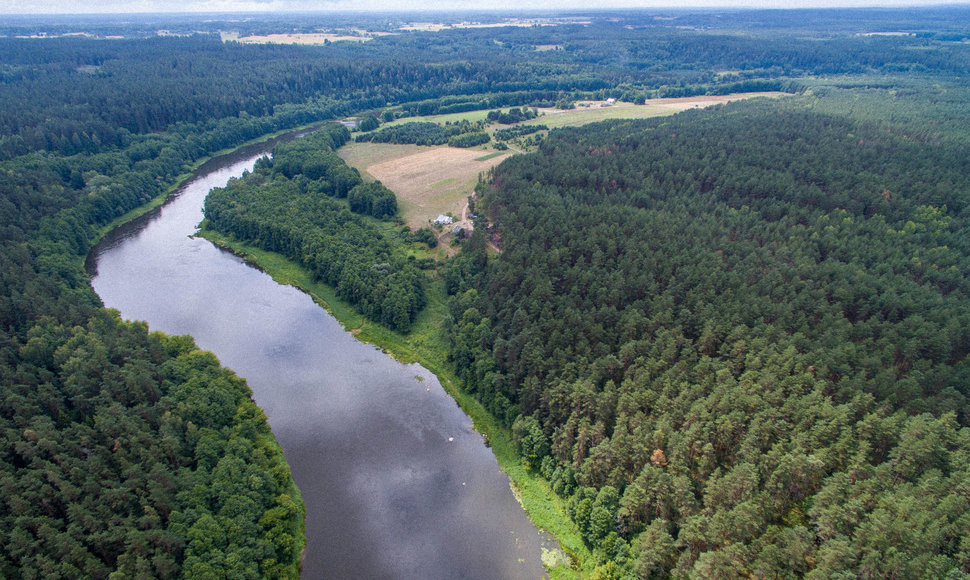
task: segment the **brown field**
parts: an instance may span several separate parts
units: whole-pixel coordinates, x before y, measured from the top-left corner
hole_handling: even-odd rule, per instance
[[[490,152],[481,148],[461,149],[444,146],[433,147],[364,143],[354,143],[340,149],[339,154],[352,166],[357,167],[365,177],[378,180],[397,194],[403,219],[413,229],[425,226],[439,214],[451,213],[456,219],[456,224],[470,227],[471,223],[462,220],[468,196],[472,194],[480,173],[501,162],[510,152],[492,157]]]
[[[371,40],[372,36],[358,36],[327,33],[309,33],[275,34],[240,37],[236,34],[223,32],[221,36],[223,41],[235,41],[247,44],[287,44],[310,45],[322,45],[328,42],[348,41],[357,42],[363,42]]]
[[[452,23],[428,22],[413,22],[400,27],[399,30],[410,31],[423,31],[436,32],[448,29],[473,28],[525,27],[542,26],[556,26],[566,24],[590,24],[591,20],[575,17],[531,18],[508,17],[498,22],[473,22],[467,21]]]
[[[756,93],[741,93],[728,95],[702,96],[675,98],[652,99],[641,105],[618,101],[611,105],[603,106],[605,101],[579,101],[575,109],[566,110],[549,108],[539,108],[540,117],[524,122],[534,124],[543,124],[551,128],[577,126],[610,119],[639,119],[671,114],[691,108],[700,108],[733,101],[758,97],[779,97],[786,94],[775,92],[760,92]],[[587,103],[588,107],[580,106]]]

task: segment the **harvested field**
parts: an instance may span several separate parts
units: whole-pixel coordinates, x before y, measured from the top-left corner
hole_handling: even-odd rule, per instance
[[[395,160],[414,154],[427,151],[428,147],[413,145],[387,144],[377,143],[357,143],[352,141],[339,149],[338,153],[349,165],[358,169],[366,180],[373,180],[377,179],[367,171],[367,167],[387,161]]]
[[[327,33],[309,33],[273,34],[241,37],[227,33],[222,33],[222,41],[230,40],[246,44],[287,44],[310,45],[322,45],[328,42],[348,41],[353,42],[363,42],[371,40],[372,36],[358,36]]]
[[[414,229],[425,226],[438,215],[450,212],[456,219],[456,224],[470,227],[470,223],[460,223],[468,196],[472,194],[479,175],[500,162],[512,152],[505,152],[494,157],[479,148],[461,149],[444,146],[432,147],[362,143],[355,143],[342,148],[338,153],[351,165],[358,168],[365,177],[379,180],[397,195],[403,218]]]
[[[524,122],[530,124],[543,124],[551,128],[577,126],[610,119],[631,119],[646,118],[670,114],[691,108],[699,108],[732,101],[758,97],[781,97],[786,93],[769,92],[743,93],[727,95],[705,96],[648,100],[643,106],[625,102],[617,102],[608,105],[603,101],[581,101],[576,108],[567,110],[550,108],[540,108],[540,117]]]

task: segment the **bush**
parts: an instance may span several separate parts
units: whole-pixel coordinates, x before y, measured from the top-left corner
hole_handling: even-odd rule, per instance
[[[359,122],[358,128],[362,131],[367,132],[376,129],[380,126],[380,121],[374,116],[368,116]]]
[[[362,183],[354,187],[348,194],[348,200],[351,211],[361,214],[370,215],[381,220],[397,214],[396,198],[393,192],[378,182]]]
[[[433,231],[429,227],[424,227],[417,230],[414,234],[413,238],[415,242],[421,242],[427,244],[428,248],[433,248],[437,246],[437,239]]]
[[[475,131],[454,136],[448,139],[448,146],[466,148],[488,143],[492,138],[485,131]]]

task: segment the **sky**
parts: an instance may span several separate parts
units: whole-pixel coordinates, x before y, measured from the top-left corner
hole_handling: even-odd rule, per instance
[[[930,6],[944,4],[970,4],[970,0],[702,0],[429,0],[0,0],[0,14],[65,14],[163,12],[270,12],[339,10],[398,11],[438,10],[447,11],[470,10],[581,10],[600,9],[724,7],[775,8],[855,7],[864,6]]]

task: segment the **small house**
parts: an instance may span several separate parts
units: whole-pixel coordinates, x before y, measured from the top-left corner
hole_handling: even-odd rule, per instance
[[[439,214],[439,215],[433,222],[434,225],[449,225],[453,223],[453,218],[449,216],[443,214]]]

